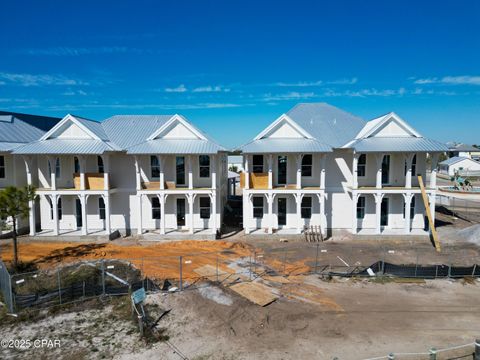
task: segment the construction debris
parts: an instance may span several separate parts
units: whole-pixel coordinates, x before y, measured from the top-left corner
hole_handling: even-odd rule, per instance
[[[272,291],[273,289],[265,285],[255,282],[243,282],[231,286],[230,288],[237,293],[242,296],[246,298],[250,301],[256,304],[261,306],[265,306],[269,304],[278,299],[278,296],[274,295]]]

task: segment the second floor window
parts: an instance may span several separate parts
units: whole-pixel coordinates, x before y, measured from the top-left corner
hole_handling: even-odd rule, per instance
[[[303,198],[301,204],[301,217],[304,219],[310,219],[312,214],[312,197],[306,196],[304,197]]]
[[[159,161],[157,156],[153,156],[153,154],[150,158],[151,172],[151,178],[156,179],[158,179],[160,176],[160,166]]]
[[[2,178],[2,179],[6,177],[5,166],[5,158],[4,156],[0,156],[0,178]]]
[[[97,165],[98,173],[104,173],[104,167],[103,158],[101,156],[97,156]]]
[[[365,198],[364,196],[360,196],[357,201],[357,208],[356,206],[357,212],[357,219],[364,219],[365,215]]]
[[[199,174],[201,178],[206,178],[210,177],[210,156],[206,155],[200,155],[199,158]]]
[[[80,166],[79,159],[76,157],[74,157],[74,173],[80,173]]]
[[[98,205],[99,209],[99,217],[101,220],[105,220],[106,219],[106,215],[105,204],[103,197],[99,197],[99,201]]]
[[[263,218],[264,205],[263,202],[263,197],[253,197],[252,202],[253,200],[253,217],[256,218]]]
[[[155,196],[156,197],[152,197],[151,205],[152,207],[152,219],[160,219],[161,217],[161,211],[159,198]]]
[[[176,159],[176,184],[179,185],[185,185],[186,181],[185,176],[185,157],[181,156],[177,156]]]
[[[205,219],[209,219],[210,217],[211,210],[210,209],[210,203],[211,205],[210,198],[208,197],[200,197],[200,218]]]
[[[357,176],[360,177],[364,177],[366,174],[366,154],[361,154],[359,158],[358,157],[357,170]]]
[[[58,158],[56,158],[55,165],[55,176],[57,179],[60,178],[61,170],[60,163],[60,159]],[[52,172],[51,165],[50,161],[47,161],[48,165],[49,174],[53,173]]]
[[[312,169],[313,163],[312,156],[311,154],[307,154],[303,156],[302,161],[301,168],[301,172],[303,177],[311,177],[312,175]]]
[[[253,173],[262,173],[263,171],[263,155],[253,155],[253,169],[252,167]]]

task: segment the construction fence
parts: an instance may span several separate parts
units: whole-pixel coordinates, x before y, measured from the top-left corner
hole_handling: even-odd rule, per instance
[[[456,218],[462,219],[474,223],[480,223],[480,199],[480,195],[476,195],[479,199],[477,200],[470,198],[463,198],[456,196],[452,196],[441,194],[437,194],[436,199],[436,206],[438,211],[446,210],[448,215],[452,216],[453,220]]]

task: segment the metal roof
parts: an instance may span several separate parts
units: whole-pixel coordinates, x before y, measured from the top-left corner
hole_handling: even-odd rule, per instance
[[[3,142],[0,142],[0,152],[9,152],[14,149],[25,144],[25,143],[4,142]]]
[[[184,139],[180,140],[174,139],[155,139],[135,145],[127,149],[127,154],[215,154],[221,151],[225,151],[224,148],[210,141],[197,139]]]
[[[34,126],[29,123],[22,120],[13,115],[1,115],[2,118],[0,122],[0,142],[19,143],[25,143],[37,140],[44,134],[44,131]]]
[[[353,141],[343,147],[348,148],[352,148],[359,152],[443,152],[448,151],[447,145],[437,141],[421,137],[371,137]]]
[[[470,158],[466,157],[461,157],[455,156],[457,157],[452,157],[443,161],[438,164],[441,165],[445,165],[449,166],[464,160],[469,160],[474,162],[478,164],[479,163]]]
[[[101,123],[97,121],[84,118],[75,115],[71,115],[89,130],[95,134],[98,138],[104,141],[108,141],[109,139]]]
[[[321,142],[313,139],[280,138],[265,138],[263,139],[255,140],[240,147],[240,150],[244,153],[293,153],[316,152],[331,152],[333,148]]]
[[[333,148],[338,148],[354,138],[365,125],[367,123],[362,119],[326,103],[300,103],[287,112],[287,115],[296,123],[311,135],[318,141],[327,145]]]
[[[456,144],[446,143],[449,145],[450,151],[469,152],[480,152],[480,149],[473,146],[461,143],[460,144]]]
[[[80,154],[89,155],[102,154],[107,152],[120,150],[113,144],[99,140],[61,139],[49,139],[42,141],[38,141],[27,144],[15,149],[14,154],[56,154],[54,155],[62,154]]]

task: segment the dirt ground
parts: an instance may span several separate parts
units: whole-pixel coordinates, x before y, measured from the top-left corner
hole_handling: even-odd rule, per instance
[[[50,315],[43,320],[5,325],[0,328],[0,338],[42,338],[61,339],[62,349],[25,350],[21,352],[3,351],[2,358],[29,359],[35,354],[35,358],[78,359],[117,359],[128,360],[152,358],[174,360],[185,358],[193,360],[210,359],[325,359],[356,360],[385,355],[391,352],[427,352],[430,347],[443,348],[449,346],[471,343],[480,333],[480,305],[478,301],[479,282],[465,284],[461,281],[436,280],[410,284],[390,282],[380,283],[368,280],[350,280],[324,281],[313,275],[294,279],[289,283],[275,285],[281,298],[266,307],[257,306],[227,288],[208,284],[195,289],[177,293],[148,295],[147,302],[172,311],[161,320],[159,326],[166,329],[169,341],[148,344],[140,340],[133,321],[122,317],[123,310],[118,306],[106,304],[103,308],[83,311],[74,310]],[[451,357],[462,355],[474,348],[470,347],[459,352],[450,352]],[[408,359],[428,359],[424,356]]]

